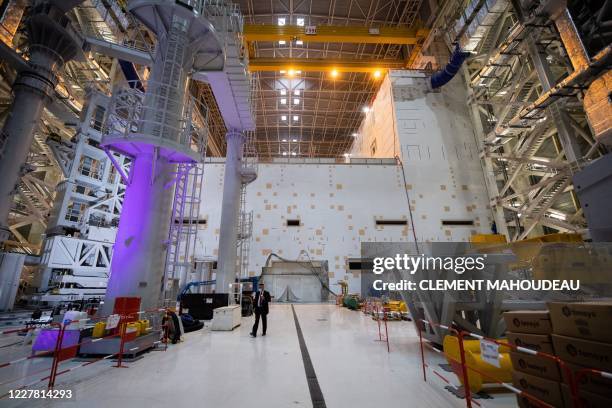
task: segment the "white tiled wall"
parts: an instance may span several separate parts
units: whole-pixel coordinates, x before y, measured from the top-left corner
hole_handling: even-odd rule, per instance
[[[302,249],[306,249],[312,259],[329,261],[330,283],[335,284],[338,279],[349,279],[350,291],[359,291],[359,274],[348,273],[347,259],[360,257],[360,241],[391,242],[405,241],[411,236],[407,225],[376,227],[375,218],[408,220],[408,210],[406,198],[402,188],[401,172],[396,165],[338,164],[259,164],[259,178],[249,186],[247,192],[247,206],[254,214],[249,273],[261,274],[261,268],[270,252],[274,252],[287,259],[296,259]],[[197,244],[196,257],[217,255],[223,176],[223,163],[206,164],[205,173],[204,201],[200,217],[207,218],[207,224],[200,232]],[[301,227],[286,227],[286,219],[300,219]],[[337,285],[332,285],[332,289],[338,290]]]
[[[313,259],[329,261],[330,283],[348,278],[351,292],[359,292],[359,273],[348,273],[347,259],[360,257],[360,241],[386,242],[412,241],[407,200],[408,193],[414,217],[415,233],[419,241],[466,241],[471,234],[489,232],[491,221],[483,175],[466,105],[464,86],[458,77],[436,94],[428,91],[425,77],[404,72],[394,72],[381,83],[381,89],[363,123],[353,149],[353,158],[370,156],[371,143],[376,138],[377,150],[373,157],[402,157],[406,179],[404,184],[401,167],[397,165],[350,164],[282,163],[259,164],[259,178],[248,187],[247,206],[255,212],[249,274],[259,274],[269,253],[274,252],[286,258],[295,259],[303,248]],[[223,163],[209,163],[205,170],[204,203],[201,212],[208,222],[199,235],[196,257],[217,255],[223,176]],[[407,225],[376,227],[376,218],[409,220]],[[443,226],[442,220],[472,220],[473,226]],[[300,219],[302,227],[286,227],[286,219]]]

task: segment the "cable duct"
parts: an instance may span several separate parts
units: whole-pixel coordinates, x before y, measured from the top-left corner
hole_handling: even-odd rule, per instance
[[[449,63],[441,70],[435,73],[431,76],[430,83],[432,89],[436,89],[441,87],[447,83],[456,75],[460,68],[463,63],[469,54],[468,52],[464,52],[456,43],[455,48],[450,58]]]

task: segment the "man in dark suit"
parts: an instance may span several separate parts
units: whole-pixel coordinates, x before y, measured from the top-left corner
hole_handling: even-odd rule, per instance
[[[264,283],[259,283],[257,291],[254,296],[254,304],[255,322],[253,326],[252,331],[250,334],[252,337],[256,337],[259,324],[260,316],[262,321],[262,335],[265,336],[267,327],[267,315],[269,311],[269,302],[272,300],[268,291],[264,290]]]

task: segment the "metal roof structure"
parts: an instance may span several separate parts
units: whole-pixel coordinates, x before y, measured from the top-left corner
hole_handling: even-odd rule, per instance
[[[263,61],[271,62],[274,70],[252,69],[254,87],[253,102],[256,115],[255,143],[261,159],[279,156],[318,157],[338,157],[348,151],[362,119],[362,108],[368,105],[375,94],[385,68],[368,72],[345,72],[344,65],[375,60],[392,64],[406,59],[414,45],[400,44],[368,43],[367,35],[358,36],[364,28],[379,30],[384,27],[407,29],[413,27],[417,21],[421,0],[352,0],[320,1],[316,0],[290,1],[275,0],[267,1],[242,0],[240,4],[247,25],[246,34],[258,24],[275,34],[274,26],[286,27],[289,32],[298,32],[306,27],[344,26],[349,37],[338,35],[338,39],[352,42],[311,42],[304,39],[269,41],[258,41],[250,44],[251,61],[254,68]],[[319,67],[309,67],[314,61]]]

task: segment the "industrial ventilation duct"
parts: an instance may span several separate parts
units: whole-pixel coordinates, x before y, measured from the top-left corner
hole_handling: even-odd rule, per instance
[[[431,77],[431,88],[434,89],[438,88],[444,85],[450,81],[457,73],[463,63],[469,54],[469,52],[462,51],[457,43],[454,51],[450,58],[449,63],[441,70],[435,73]]]

